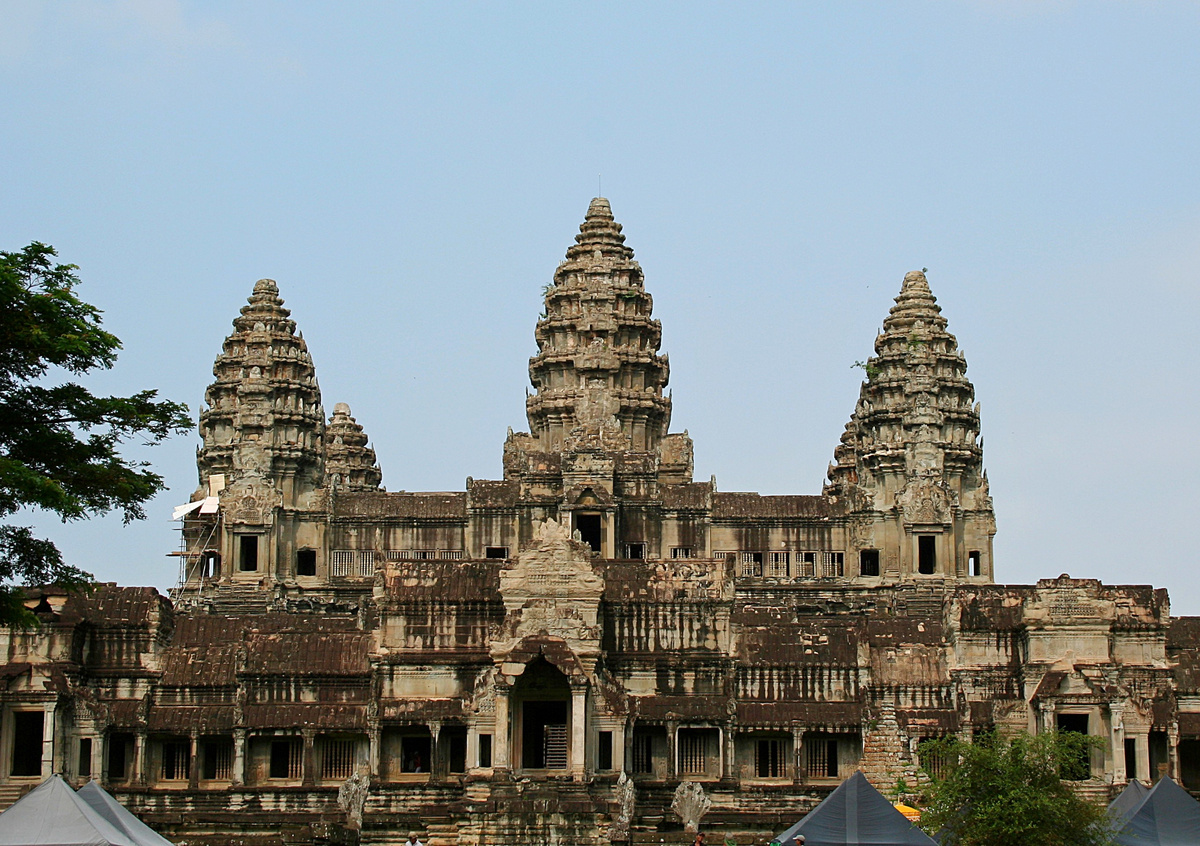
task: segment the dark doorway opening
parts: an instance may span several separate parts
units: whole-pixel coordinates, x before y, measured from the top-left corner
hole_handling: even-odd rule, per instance
[[[1200,789],[1200,739],[1180,740],[1177,748],[1180,772],[1180,779],[1184,787],[1190,790]]]
[[[1151,730],[1149,735],[1150,779],[1155,782],[1169,773],[1169,748],[1167,732]]]
[[[107,758],[107,778],[111,781],[124,781],[129,777],[128,764],[132,756],[132,751],[134,743],[133,735],[124,733],[113,733],[108,737]]]
[[[860,550],[860,576],[875,577],[880,576],[879,550]]]
[[[567,701],[526,701],[523,706],[522,741],[522,767],[529,769],[567,769],[567,727],[568,705]]]
[[[446,751],[447,769],[449,773],[462,773],[466,771],[467,749],[467,731],[465,727],[455,726],[450,726],[443,728],[439,738],[439,743],[444,744]]]
[[[918,535],[918,573],[929,575],[936,573],[936,536],[932,535]]]
[[[432,738],[428,733],[419,735],[406,735],[401,738],[401,772],[408,773],[428,773],[430,769]]]
[[[542,656],[529,663],[517,680],[512,694],[517,703],[515,730],[519,737],[519,751],[514,757],[522,768],[537,770],[562,770],[568,768],[569,758],[570,686],[567,677]]]
[[[1074,759],[1066,761],[1062,767],[1061,778],[1068,780],[1085,780],[1091,777],[1090,749],[1086,747],[1079,750],[1078,754]],[[1064,713],[1056,715],[1056,726],[1058,731],[1063,734],[1074,734],[1086,736],[1088,732],[1088,723],[1089,719],[1087,714],[1078,714]]]
[[[12,776],[37,776],[41,774],[42,766],[44,711],[34,711],[20,712],[13,712],[14,726],[11,771]]]
[[[316,551],[312,549],[302,549],[297,551],[296,558],[298,576],[316,576]]]
[[[1125,767],[1127,780],[1133,780],[1137,778],[1138,774],[1137,766],[1136,741],[1134,738],[1125,738],[1124,743]]]
[[[590,546],[593,552],[597,554],[601,552],[602,520],[599,514],[578,513],[576,517],[576,528],[580,533],[582,540]]]
[[[244,572],[255,571],[258,569],[258,537],[254,535],[244,535],[239,537],[239,564],[240,570]]]

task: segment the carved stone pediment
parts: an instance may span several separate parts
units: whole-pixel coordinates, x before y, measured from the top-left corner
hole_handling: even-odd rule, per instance
[[[249,525],[265,525],[271,522],[274,507],[280,503],[282,494],[263,477],[259,475],[247,475],[229,485],[220,495],[220,501],[225,514],[226,522]]]
[[[897,507],[901,510],[905,524],[931,524],[944,525],[951,522],[952,510],[955,504],[953,495],[942,482],[929,478],[919,478],[909,482],[896,498]]]
[[[493,642],[493,654],[501,657],[524,639],[546,635],[563,640],[575,655],[593,655],[599,652],[598,610],[605,580],[594,570],[590,545],[572,539],[567,527],[550,519],[538,528],[533,545],[520,552],[511,565],[500,572],[500,591],[506,610],[506,617]]]

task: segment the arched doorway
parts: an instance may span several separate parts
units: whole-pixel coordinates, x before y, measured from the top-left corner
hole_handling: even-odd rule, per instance
[[[571,689],[567,677],[543,657],[538,655],[517,679],[512,692],[515,747],[514,759],[524,770],[567,770],[570,764]]]

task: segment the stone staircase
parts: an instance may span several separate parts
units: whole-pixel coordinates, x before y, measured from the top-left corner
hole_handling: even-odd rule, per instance
[[[12,783],[0,785],[0,811],[5,810],[25,794],[37,786],[37,783]]]

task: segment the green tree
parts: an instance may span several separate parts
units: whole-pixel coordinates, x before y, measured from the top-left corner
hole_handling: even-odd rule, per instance
[[[942,830],[941,844],[947,846],[1100,846],[1112,841],[1103,808],[1080,797],[1060,775],[1071,772],[1101,739],[1070,732],[1003,737],[994,732],[980,736],[973,744],[952,737],[922,743],[921,759],[939,764],[925,769],[931,780],[926,792],[927,805],[922,814],[921,825],[931,836]]]
[[[119,510],[127,522],[144,517],[143,505],[165,486],[147,464],[121,456],[121,445],[134,438],[153,444],[192,427],[187,408],[182,404],[158,399],[151,389],[127,397],[97,396],[72,380],[56,384],[55,372],[78,376],[115,365],[120,339],[101,328],[101,311],[76,296],[77,266],[53,263],[56,251],[49,246],[35,242],[19,252],[0,252],[0,521],[0,624],[27,625],[35,621],[23,606],[20,585],[55,585],[75,590],[91,582],[90,575],[66,563],[52,541],[35,537],[29,527],[10,525],[6,519],[26,506],[54,513],[65,522]]]

